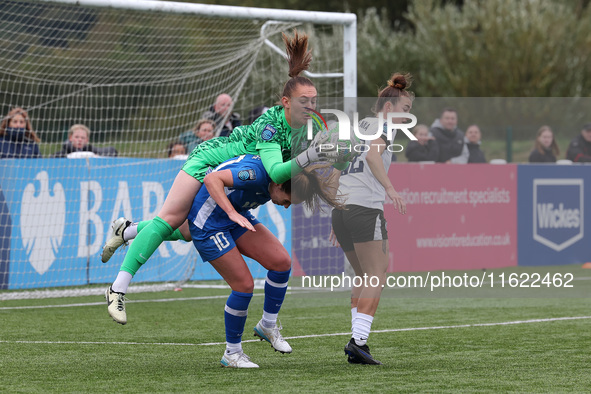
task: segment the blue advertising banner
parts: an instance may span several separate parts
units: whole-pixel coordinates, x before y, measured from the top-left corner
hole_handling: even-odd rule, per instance
[[[518,264],[525,266],[554,265],[581,263],[591,260],[591,244],[584,231],[591,228],[591,212],[585,203],[584,195],[589,195],[591,184],[591,166],[585,165],[562,166],[558,165],[518,165]]]
[[[125,254],[118,252],[104,265],[99,258],[112,221],[122,216],[134,221],[151,219],[157,214],[175,177],[182,165],[182,161],[163,159],[90,158],[86,159],[52,159],[0,160],[0,289],[13,289],[80,285],[94,283],[110,283],[116,276]],[[197,264],[191,279],[217,279],[221,278],[210,265],[202,262],[191,242],[164,242],[134,278],[134,282],[177,280],[193,263]],[[290,211],[276,207],[271,203],[259,208],[257,217],[275,234],[282,238],[287,249],[291,248]],[[258,278],[265,276],[256,262],[248,262],[257,265]]]

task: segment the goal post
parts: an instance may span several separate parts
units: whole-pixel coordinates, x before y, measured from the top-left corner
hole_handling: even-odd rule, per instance
[[[0,298],[14,297],[23,290],[36,289],[35,294],[48,294],[40,289],[75,287],[64,294],[77,295],[85,294],[79,286],[113,282],[125,253],[119,250],[107,264],[101,264],[100,253],[112,221],[121,215],[134,221],[152,219],[157,213],[183,161],[167,158],[168,145],[193,127],[221,92],[230,95],[243,124],[249,124],[249,112],[258,107],[275,105],[287,77],[287,61],[276,51],[283,48],[281,32],[290,33],[294,27],[309,34],[313,60],[309,75],[322,97],[356,97],[356,18],[355,14],[254,8],[140,0],[25,0],[0,3],[0,108],[3,118],[16,106],[27,111],[32,127],[39,137],[40,159],[3,158],[0,162],[0,291]],[[164,242],[133,280],[151,288],[152,283],[218,279],[217,273],[197,256],[192,243]],[[81,123],[90,129],[90,144],[114,156],[53,157],[67,140],[70,126]],[[258,209],[257,216],[291,250],[291,212],[268,204]],[[249,261],[254,277],[264,278],[265,270]]]

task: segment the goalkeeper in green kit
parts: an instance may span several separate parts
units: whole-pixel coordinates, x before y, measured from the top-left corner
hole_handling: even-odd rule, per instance
[[[133,276],[161,244],[164,240],[186,239],[178,229],[185,221],[198,191],[208,170],[231,158],[246,154],[260,155],[263,164],[272,181],[281,184],[313,162],[323,161],[335,163],[334,167],[340,170],[347,166],[338,151],[322,152],[319,148],[327,133],[317,133],[315,138],[307,148],[292,159],[292,130],[296,133],[305,133],[311,110],[316,108],[317,90],[308,78],[298,75],[308,68],[311,61],[311,54],[308,50],[308,37],[295,31],[293,37],[282,36],[286,46],[290,78],[284,86],[280,105],[271,108],[257,119],[252,125],[238,127],[227,137],[219,137],[206,141],[195,148],[176,177],[161,210],[155,218],[142,224],[142,230],[137,234],[126,255],[115,282],[107,289],[105,294],[109,307],[109,312],[119,324],[125,324],[127,320],[125,309],[124,295]],[[118,247],[124,243],[123,232],[129,224],[124,219],[112,232],[118,237],[112,237],[104,247],[102,256],[103,262],[107,261]]]

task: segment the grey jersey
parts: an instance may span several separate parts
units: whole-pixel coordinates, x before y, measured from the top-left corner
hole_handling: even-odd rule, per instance
[[[341,176],[339,182],[339,192],[345,195],[346,204],[352,204],[375,209],[382,209],[386,198],[386,194],[385,189],[374,176],[367,162],[367,146],[364,152],[350,163],[348,167],[341,172]],[[381,125],[378,124],[378,118],[373,117],[369,117],[359,121],[359,130],[361,134],[368,135],[375,135],[379,126],[382,130],[382,136],[379,142],[389,146],[391,141],[385,142],[387,136],[385,124]],[[381,154],[382,160],[386,173],[388,172],[392,158],[392,153],[388,149],[384,149]],[[371,139],[362,142],[368,146],[372,143]],[[392,132],[392,140],[395,138],[396,130]]]

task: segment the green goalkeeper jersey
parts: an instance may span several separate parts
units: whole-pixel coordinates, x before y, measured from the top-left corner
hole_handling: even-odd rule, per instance
[[[292,167],[291,162],[291,127],[285,118],[284,108],[276,105],[268,110],[250,125],[236,127],[228,137],[219,137],[203,142],[194,149],[183,166],[183,170],[201,182],[210,167],[214,167],[231,158],[246,154],[256,154],[260,155],[264,165],[272,180],[276,183],[282,183],[291,178]]]

